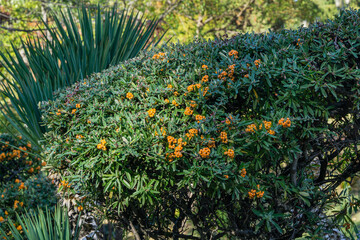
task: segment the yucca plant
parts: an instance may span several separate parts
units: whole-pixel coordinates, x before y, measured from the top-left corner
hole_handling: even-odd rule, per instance
[[[0,227],[0,239],[10,239],[21,240],[25,239],[30,240],[75,240],[79,239],[79,237],[81,226],[80,220],[78,220],[74,229],[72,231],[70,222],[67,213],[66,209],[57,206],[53,214],[48,208],[44,211],[40,209],[37,212],[27,213],[22,216],[17,215],[17,221],[21,224],[16,227],[11,219],[8,220],[8,227],[10,228],[11,234],[6,234],[4,230]]]
[[[1,83],[2,89],[0,94],[3,99],[0,110],[13,127],[36,147],[41,147],[39,143],[47,127],[41,124],[41,116],[38,106],[39,102],[53,99],[53,91],[68,86],[89,75],[136,56],[141,50],[145,50],[151,46],[156,46],[164,35],[152,38],[154,31],[158,24],[158,20],[154,19],[148,21],[142,17],[138,20],[139,14],[125,10],[119,14],[116,5],[111,9],[102,12],[99,6],[94,14],[84,7],[77,10],[78,22],[69,8],[66,15],[60,11],[60,15],[51,14],[56,27],[50,25],[43,21],[46,30],[42,32],[42,35],[33,39],[29,37],[22,44],[28,64],[25,61],[17,48],[12,45],[13,56],[8,52],[0,54],[2,60],[1,62],[11,77],[6,76],[0,73],[4,79]],[[11,102],[5,101],[7,97]]]

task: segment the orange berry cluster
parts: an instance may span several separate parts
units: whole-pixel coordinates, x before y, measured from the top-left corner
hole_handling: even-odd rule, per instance
[[[257,198],[262,198],[264,194],[264,191],[258,191],[256,194]]]
[[[192,111],[190,107],[186,107],[186,108],[184,112],[185,115],[192,115],[193,113],[193,109]]]
[[[24,182],[21,182],[20,186],[18,188],[19,190],[26,189],[26,185],[25,187]]]
[[[199,84],[193,84],[188,86],[187,89],[188,93],[189,92],[197,90],[194,88],[199,88],[197,89],[201,88],[201,84],[197,83]]]
[[[80,104],[76,104],[76,108],[80,108],[82,106]]]
[[[168,153],[167,152],[166,157],[168,157],[170,162],[175,158],[180,158],[183,156],[181,152],[183,150],[183,146],[186,146],[187,142],[183,142],[183,139],[181,138],[177,139],[171,136],[168,136],[167,138],[169,146],[170,149],[174,149],[174,153]],[[177,146],[174,145],[177,143]]]
[[[264,194],[264,191],[258,191],[258,193],[255,189],[251,189],[248,193],[250,199],[254,199],[256,195],[257,198],[262,198]]]
[[[210,154],[211,151],[210,148],[206,147],[202,149],[200,149],[199,154],[202,158],[208,158]]]
[[[228,69],[226,70],[228,73],[229,78],[234,82],[235,81],[234,74],[235,64],[228,66]]]
[[[21,156],[21,151],[19,150],[14,149],[12,152],[7,152],[6,155],[3,151],[0,155],[0,162],[4,160],[7,156],[10,159],[17,157],[20,158]],[[26,147],[19,147],[19,149],[26,151]],[[24,153],[23,157],[24,156],[26,157],[28,154],[29,153]]]
[[[203,95],[204,97],[207,93],[209,89],[209,87],[205,87],[203,93]]]
[[[76,135],[76,139],[80,139],[84,137],[83,135]]]
[[[261,61],[262,60],[258,59],[254,61],[255,66],[258,68],[261,62]]]
[[[17,209],[18,208],[18,204],[20,204],[21,208],[24,204],[24,203],[17,200],[15,200],[14,203],[14,209]]]
[[[173,100],[172,103],[172,104],[176,106],[176,107],[180,105],[175,101],[177,100]]]
[[[126,99],[127,98],[130,100],[135,96],[130,92],[129,91],[126,95]]]
[[[264,126],[267,131],[270,135],[275,135],[275,131],[273,130],[271,130],[272,122],[270,121],[263,121]],[[259,129],[262,129],[262,125],[260,125]]]
[[[165,53],[161,52],[157,53],[159,54],[154,54],[152,58],[153,59],[164,59],[165,57]]]
[[[61,110],[59,108],[56,114],[57,116],[61,115]]]
[[[171,136],[168,136],[167,138],[169,146],[167,146],[171,149],[174,149],[175,147],[176,142],[177,144],[177,139]]]
[[[2,146],[2,149],[7,148],[9,145],[8,146],[9,142],[7,141],[5,142],[6,144]]]
[[[275,131],[273,130],[268,130],[268,133],[271,135],[275,135]]]
[[[287,118],[285,122],[284,118],[281,118],[278,123],[278,124],[283,126],[284,128],[289,127],[291,126],[291,122],[289,118]]]
[[[77,109],[73,109],[71,113],[71,114],[75,114],[76,110]]]
[[[250,199],[251,199],[255,198],[256,194],[256,190],[252,189],[248,192],[248,194]]]
[[[200,122],[201,121],[206,119],[206,117],[205,116],[199,115],[195,115],[195,118],[199,124]]]
[[[272,122],[270,121],[263,121],[264,126],[266,130],[269,130],[271,128],[272,124]],[[261,129],[262,129],[262,125],[258,128]]]
[[[179,152],[183,149],[184,148],[182,147],[187,145],[187,142],[184,142],[182,138],[178,138],[180,139],[177,139],[177,144],[179,145],[175,147],[175,152]]]
[[[201,82],[205,83],[208,82],[209,78],[208,74],[207,76],[206,74],[204,77],[203,75]]]
[[[164,136],[165,138],[166,134],[166,130],[162,127],[161,126],[160,131],[163,137]],[[155,132],[155,136],[158,136],[158,134],[159,133]]]
[[[0,162],[4,161],[2,160],[6,158],[6,155],[3,151],[0,155]]]
[[[196,129],[190,129],[188,133],[186,133],[186,135],[189,140],[196,135],[198,135],[198,130]]]
[[[191,100],[190,102],[190,106],[193,108],[195,108],[197,105],[195,101]]]
[[[21,151],[27,151],[27,148],[25,147],[20,146],[19,149],[21,149],[17,151],[23,150]],[[23,152],[24,156],[28,156],[28,153],[24,152],[24,154]],[[20,153],[19,154],[20,156]]]
[[[15,183],[20,183],[20,186],[18,188],[19,190],[26,189],[26,185],[25,187],[24,182],[21,182],[21,180],[17,179],[16,178]]]
[[[221,141],[224,143],[228,143],[227,133],[225,132],[221,132],[220,135]]]
[[[238,51],[234,50],[232,50],[228,53],[230,57],[233,56],[236,60],[238,57]]]
[[[106,149],[106,145],[105,147],[106,141],[107,140],[103,139],[102,138],[101,143],[97,144],[97,148],[105,151]]]
[[[263,121],[264,126],[268,133],[272,135],[276,134],[274,130],[271,130],[272,122],[270,121]],[[246,129],[244,130],[249,133],[249,132],[254,133],[257,129],[257,128],[255,124],[252,124],[248,125]],[[260,125],[259,128],[260,131],[262,129],[262,125]]]
[[[244,177],[246,176],[246,172],[247,173],[245,168],[244,167],[241,171],[241,176]]]
[[[151,109],[147,111],[149,116],[150,117],[154,117],[155,113],[156,113],[156,109],[154,108]]]
[[[226,71],[222,71],[218,76],[218,78],[224,81],[226,81],[227,72]]]
[[[207,68],[208,70],[208,66],[206,65],[202,65],[202,69],[206,70]]]
[[[228,125],[230,125],[232,120],[233,120],[233,117],[230,115],[227,119],[226,117],[225,123]]]
[[[20,150],[16,150],[14,149],[12,153],[9,152],[7,153],[8,157],[12,158],[17,157],[19,157],[20,159],[21,155],[21,151]]]
[[[208,147],[211,148],[215,148],[216,146],[214,138],[211,138],[208,143]]]
[[[70,188],[71,184],[70,185],[67,181],[63,180],[59,183],[59,187],[63,186],[65,188]]]
[[[227,149],[229,150],[225,151],[224,155],[226,155],[231,158],[234,158],[235,154],[234,155],[234,150],[232,149]]]
[[[11,157],[20,157],[21,151],[19,150],[13,150],[13,152],[12,156],[8,156]]]

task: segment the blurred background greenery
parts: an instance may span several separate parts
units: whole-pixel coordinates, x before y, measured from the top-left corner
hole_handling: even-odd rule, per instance
[[[302,25],[306,26],[311,22],[332,18],[339,8],[347,7],[358,8],[360,0],[157,0],[122,0],[116,1],[94,0],[59,0],[55,1],[45,0],[1,0],[0,11],[0,51],[8,50],[11,44],[20,45],[20,40],[29,34],[39,34],[42,25],[41,17],[51,22],[49,11],[58,11],[68,6],[72,8],[85,4],[90,8],[100,4],[104,7],[118,4],[120,8],[136,9],[150,18],[156,17],[162,20],[158,31],[169,29],[167,37],[173,36],[171,41],[185,43],[192,41],[195,37],[212,38],[226,34],[230,36],[235,35],[240,32],[263,32],[270,29],[274,31],[283,28],[296,28]]]
[[[302,25],[306,27],[310,22],[321,21],[334,16],[340,8],[359,8],[360,0],[115,0],[55,0],[0,0],[0,52],[10,51],[12,43],[16,48],[21,49],[21,41],[27,37],[42,34],[41,30],[44,29],[42,19],[51,24],[52,20],[50,16],[50,12],[58,12],[68,7],[72,9],[84,5],[93,10],[99,3],[103,9],[117,4],[120,9],[133,9],[138,11],[149,19],[158,18],[160,22],[157,31],[158,35],[168,29],[165,39],[173,42],[188,43],[198,38],[212,39],[226,35],[230,37],[242,32],[264,32],[269,30],[274,31],[284,28],[296,28]],[[4,69],[0,62],[0,72],[5,73]]]

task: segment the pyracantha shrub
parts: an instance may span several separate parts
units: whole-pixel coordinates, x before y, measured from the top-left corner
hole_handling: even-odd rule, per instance
[[[358,201],[336,192],[337,187],[346,180],[356,175],[360,170],[359,145],[360,70],[359,53],[360,11],[343,11],[332,21],[314,24],[309,27],[262,34],[242,34],[230,39],[207,41],[196,41],[187,45],[174,44],[149,52],[143,53],[137,58],[98,74],[56,93],[56,100],[41,103],[44,122],[50,130],[46,135],[44,154],[53,170],[71,183],[73,189],[85,195],[87,201],[109,219],[132,231],[137,240],[149,236],[155,239],[218,239],[224,237],[240,239],[292,239],[307,234],[320,237],[336,225],[345,232],[355,229],[348,214],[357,209]],[[328,209],[339,203],[343,204],[341,211],[329,213]]]
[[[54,207],[57,201],[56,194],[56,188],[47,177],[42,174],[41,169],[47,164],[38,157],[32,148],[31,144],[24,142],[21,136],[15,138],[7,134],[1,134],[0,137],[0,228],[4,230],[11,237],[10,230],[7,226],[10,218],[20,229],[20,224],[17,220],[16,213],[21,214],[27,211],[35,210],[39,207],[47,207],[51,209]]]
[[[20,223],[17,218],[16,214],[20,215],[29,212],[37,211],[38,208],[53,210],[57,202],[56,191],[56,187],[42,172],[35,174],[33,174],[24,180],[16,179],[0,185],[0,227],[11,239],[12,235],[8,225],[10,219],[17,227],[21,228]]]
[[[35,155],[37,154],[32,150],[31,143],[27,142],[28,143],[24,142],[21,136],[15,138],[8,134],[1,134],[0,137],[0,184],[10,182],[17,179],[25,180],[34,174],[39,173],[41,168],[47,164]]]

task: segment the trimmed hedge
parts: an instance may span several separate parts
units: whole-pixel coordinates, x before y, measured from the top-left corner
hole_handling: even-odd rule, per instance
[[[210,41],[199,40],[187,45],[175,44],[164,46],[154,52],[143,53],[137,58],[92,76],[88,79],[56,93],[56,100],[41,103],[45,123],[50,130],[46,135],[44,154],[55,172],[71,183],[72,187],[86,196],[86,201],[99,204],[96,208],[119,225],[131,230],[138,240],[148,236],[157,239],[217,239],[225,236],[240,239],[292,239],[305,233],[320,237],[332,228],[332,224],[344,225],[344,232],[356,229],[351,225],[350,213],[357,210],[358,200],[335,191],[340,184],[360,170],[360,160],[357,148],[359,141],[360,73],[358,55],[360,51],[360,11],[341,11],[335,20],[314,24],[307,28],[260,34],[242,34],[230,39]],[[343,209],[326,217],[324,210],[342,202]]]

